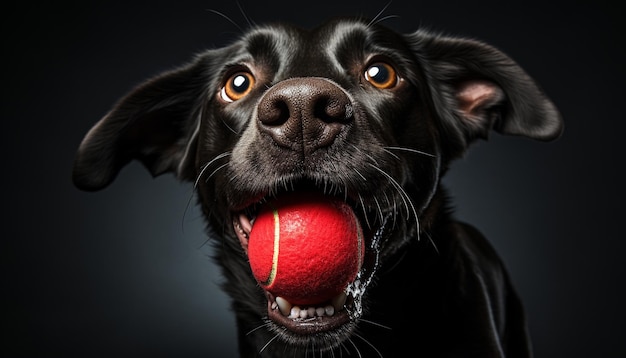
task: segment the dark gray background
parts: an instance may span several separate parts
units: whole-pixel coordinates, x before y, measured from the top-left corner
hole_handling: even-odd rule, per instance
[[[221,278],[211,261],[198,209],[187,204],[192,195],[191,186],[164,175],[154,180],[137,163],[125,168],[112,186],[98,193],[83,193],[73,188],[70,177],[73,154],[86,131],[108,110],[115,100],[146,78],[180,64],[202,49],[227,44],[241,32],[235,25],[207,9],[223,12],[244,28],[247,24],[235,2],[180,1],[27,2],[2,7],[2,152],[3,202],[1,250],[2,356],[233,357],[236,351],[234,322],[226,299],[218,287]],[[466,157],[456,163],[446,181],[456,199],[459,217],[470,222],[486,234],[502,256],[527,307],[537,357],[626,357],[624,234],[621,229],[624,218],[623,153],[619,140],[624,134],[625,72],[624,41],[621,10],[595,1],[593,5],[491,1],[417,1],[410,4],[394,1],[384,13],[399,16],[383,23],[404,33],[422,26],[452,34],[469,36],[491,43],[517,60],[543,87],[561,110],[567,126],[563,138],[548,144],[494,134],[489,141],[477,143]],[[333,15],[375,15],[387,1],[322,1],[281,3],[241,0],[242,7],[253,21],[288,20],[309,27]],[[413,311],[406,306],[399,314]]]

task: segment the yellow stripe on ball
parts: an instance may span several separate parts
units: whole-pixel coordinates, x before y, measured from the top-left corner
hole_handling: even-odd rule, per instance
[[[272,264],[270,272],[268,277],[266,281],[261,283],[266,286],[270,286],[273,282],[276,276],[277,270],[279,253],[280,243],[280,227],[279,214],[277,209],[273,208],[274,228],[273,255],[272,260]]]

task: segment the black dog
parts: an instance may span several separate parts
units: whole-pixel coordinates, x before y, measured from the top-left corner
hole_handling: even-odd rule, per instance
[[[238,326],[239,350],[242,357],[350,356],[399,357],[524,357],[532,355],[523,308],[496,253],[477,230],[452,218],[441,180],[452,160],[461,157],[474,140],[488,137],[490,131],[545,140],[557,139],[563,129],[559,112],[534,82],[515,62],[499,51],[481,42],[420,31],[404,35],[360,19],[336,19],[310,31],[280,24],[256,28],[228,47],[206,51],[184,66],[149,80],[124,97],[86,136],[77,153],[73,175],[76,186],[85,190],[98,190],[110,184],[122,167],[132,160],[140,160],[154,176],[171,171],[182,180],[193,182],[226,280],[223,289],[230,295]],[[352,207],[363,228],[367,247],[363,265],[356,281],[346,286],[345,302],[335,303],[335,312],[294,317],[282,314],[274,294],[266,293],[253,278],[247,256],[248,237],[260,204],[272,197],[286,197],[298,191],[311,191],[343,198]]]

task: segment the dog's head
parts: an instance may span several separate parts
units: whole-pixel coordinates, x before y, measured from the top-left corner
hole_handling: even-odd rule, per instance
[[[267,324],[246,339],[266,341],[270,330],[286,342],[323,349],[337,347],[355,329],[367,300],[368,285],[376,276],[377,268],[409,242],[425,236],[444,206],[439,191],[440,180],[451,160],[461,156],[473,140],[487,137],[490,131],[545,140],[556,138],[563,128],[557,110],[528,75],[516,63],[495,48],[473,40],[442,36],[425,31],[403,35],[359,19],[338,19],[309,31],[281,24],[254,28],[232,45],[198,54],[189,64],[149,80],[127,95],[87,134],[78,151],[74,171],[75,185],[86,190],[96,190],[109,185],[122,167],[132,160],[140,160],[153,175],[171,172],[195,185],[199,200],[218,245],[217,261],[224,267],[225,289],[232,296],[240,324],[251,330],[263,318]],[[259,288],[249,270],[247,255],[248,236],[260,203],[271,197],[289,196],[293,191],[310,191],[340,197],[351,205],[364,230],[367,243],[365,261],[357,280],[347,286],[348,299],[335,315],[294,319],[283,315],[274,303],[275,297]]]

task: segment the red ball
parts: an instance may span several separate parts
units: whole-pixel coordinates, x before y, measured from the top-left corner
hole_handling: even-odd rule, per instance
[[[254,223],[249,236],[248,253],[252,272],[259,284],[274,295],[282,297],[293,304],[302,305],[324,303],[343,291],[347,284],[354,280],[362,264],[364,253],[364,243],[362,229],[351,207],[340,200],[319,194],[303,193],[281,197],[264,205]]]

